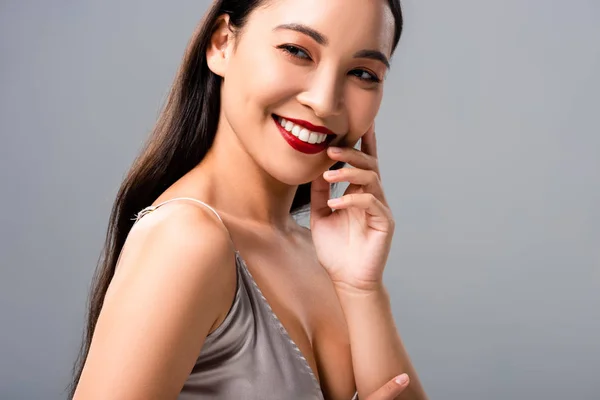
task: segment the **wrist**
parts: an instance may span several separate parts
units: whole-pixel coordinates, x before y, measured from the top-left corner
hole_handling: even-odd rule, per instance
[[[334,287],[337,295],[341,301],[348,300],[346,301],[358,300],[363,301],[369,299],[383,299],[388,300],[389,296],[384,284],[381,282],[376,282],[366,285],[357,286],[342,282],[334,282]]]
[[[393,319],[390,297],[383,283],[376,288],[366,290],[345,285],[336,287],[336,293],[350,332],[362,336],[366,325],[375,330],[379,327],[388,325]]]

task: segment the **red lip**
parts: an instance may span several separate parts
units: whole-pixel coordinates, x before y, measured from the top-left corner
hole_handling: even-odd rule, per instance
[[[273,115],[273,120],[275,124],[279,130],[284,139],[287,141],[290,146],[296,150],[306,154],[316,154],[326,149],[331,140],[326,140],[319,144],[312,144],[304,142],[283,128],[280,124],[276,115]],[[292,120],[289,121],[296,123]],[[305,128],[309,129],[308,127]]]
[[[316,126],[307,121],[289,118],[288,117],[280,116],[286,120],[290,121],[295,124],[302,126],[311,131],[328,135],[336,135],[335,133],[325,127],[321,126]]]

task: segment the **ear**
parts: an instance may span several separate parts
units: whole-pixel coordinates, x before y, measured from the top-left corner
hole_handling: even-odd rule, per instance
[[[223,77],[225,76],[226,68],[233,42],[233,32],[230,28],[229,23],[229,15],[223,13],[216,21],[209,45],[206,52],[207,63],[210,70],[217,75]]]

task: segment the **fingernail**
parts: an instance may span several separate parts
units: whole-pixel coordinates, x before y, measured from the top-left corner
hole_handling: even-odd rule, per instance
[[[336,199],[329,199],[328,202],[328,206],[333,207],[337,206],[341,204],[342,204],[342,200],[338,198],[334,198]]]
[[[327,178],[329,178],[337,176],[339,173],[339,171],[337,170],[327,170],[329,171],[325,171],[324,176]]]
[[[337,154],[341,153],[341,148],[332,146],[329,147],[329,148],[332,153]]]
[[[408,380],[409,379],[407,374],[402,374],[395,378],[395,382],[400,385],[404,385]]]

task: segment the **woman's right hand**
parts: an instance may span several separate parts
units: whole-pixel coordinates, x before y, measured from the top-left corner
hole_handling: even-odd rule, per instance
[[[376,391],[369,395],[365,400],[393,400],[398,396],[408,387],[409,383],[409,378],[407,374],[401,374],[388,382],[383,386]]]

